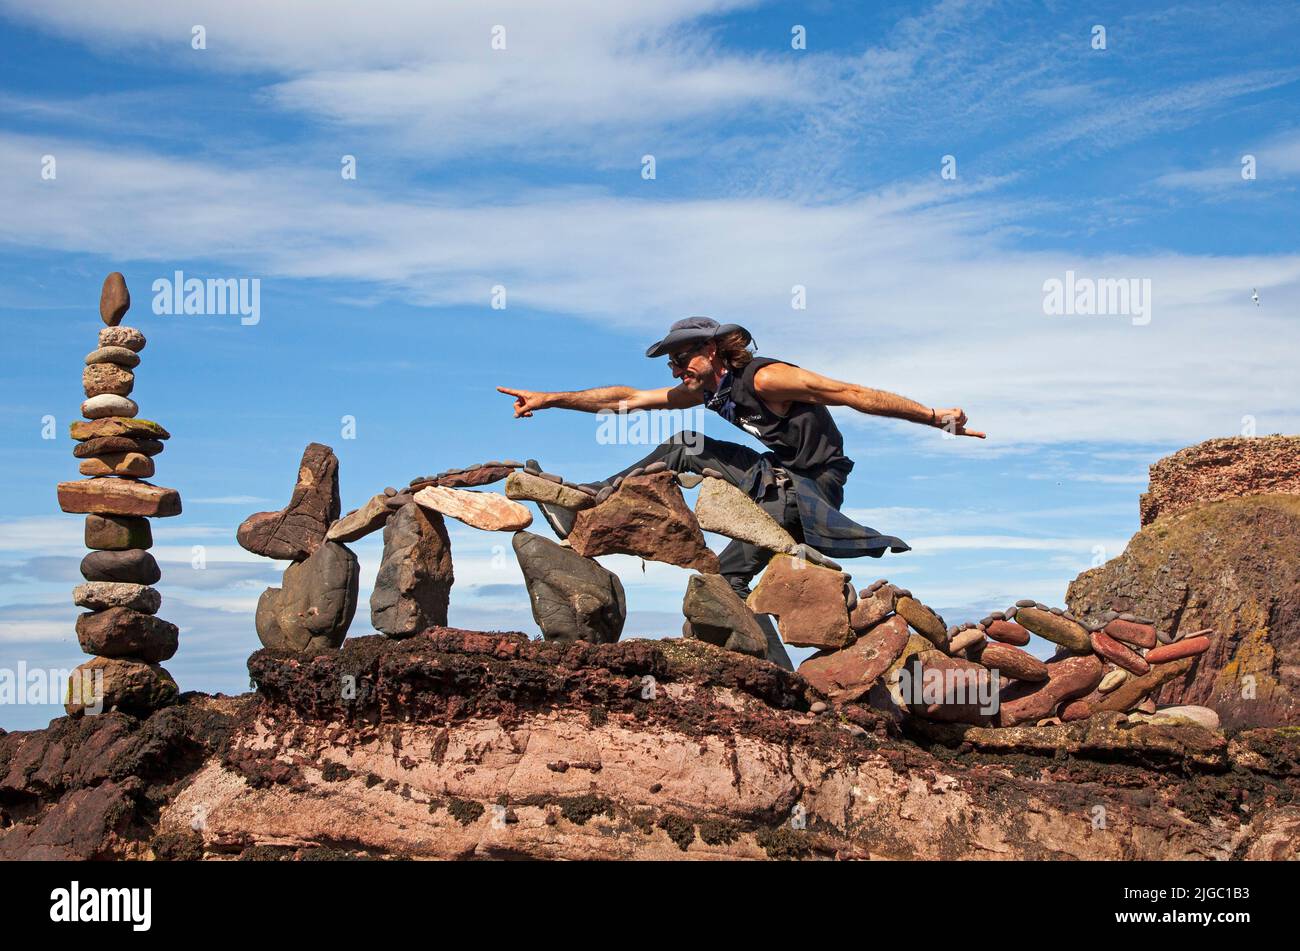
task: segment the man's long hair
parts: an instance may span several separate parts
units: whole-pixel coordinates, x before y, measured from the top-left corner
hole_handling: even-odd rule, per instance
[[[754,354],[750,347],[751,343],[747,334],[740,330],[735,330],[714,339],[718,355],[726,366],[734,371],[742,370],[753,358]]]

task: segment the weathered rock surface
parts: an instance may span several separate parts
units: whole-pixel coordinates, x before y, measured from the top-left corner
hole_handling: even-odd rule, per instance
[[[357,607],[359,576],[359,562],[351,551],[339,543],[325,541],[309,558],[286,567],[280,588],[267,588],[259,600],[255,617],[256,632],[264,646],[300,652],[311,652],[338,647],[343,643]]]
[[[410,501],[390,516],[385,524],[383,556],[370,600],[371,625],[391,637],[407,637],[434,626],[445,625],[454,575],[450,542],[442,516]]]
[[[877,681],[902,654],[908,643],[909,633],[906,621],[896,615],[878,623],[848,646],[837,651],[823,651],[807,659],[800,665],[798,672],[816,689],[837,705],[856,701],[867,693]]]
[[[108,395],[126,397],[130,395],[134,386],[134,374],[129,370],[112,363],[95,363],[84,366],[83,375],[83,390],[87,399]]]
[[[248,551],[274,559],[295,561],[306,559],[324,542],[327,530],[339,518],[340,508],[338,477],[338,461],[331,447],[316,443],[307,445],[301,460],[296,484],[288,505],[279,511],[255,513],[246,519],[237,530],[237,542]]]
[[[996,713],[996,675],[980,664],[960,658],[950,657],[941,650],[933,648],[915,654],[899,674],[908,680],[903,694],[912,713],[918,717],[944,723],[988,724]]]
[[[161,594],[155,589],[146,585],[118,582],[86,582],[74,588],[73,595],[74,604],[96,612],[114,607],[123,607],[147,614],[156,614],[161,604]]]
[[[894,612],[896,589],[892,585],[884,584],[873,590],[863,589],[859,593],[858,603],[850,611],[850,628],[857,633],[861,633],[873,627]]]
[[[1142,525],[1219,500],[1266,494],[1300,495],[1300,436],[1273,435],[1254,437],[1236,437],[1211,439],[1163,458],[1149,467],[1149,490],[1140,497],[1140,514]]]
[[[454,518],[472,527],[487,531],[519,531],[531,525],[532,515],[527,508],[497,493],[448,488],[441,486],[428,486],[418,491],[414,497],[415,503],[443,515]]]
[[[1143,676],[1132,676],[1097,701],[1094,710],[1126,711],[1132,708],[1145,697],[1155,691],[1162,685],[1183,675],[1191,668],[1193,658],[1184,658],[1167,663],[1156,664]]]
[[[80,615],[76,622],[76,630],[81,648],[87,653],[103,657],[131,658],[154,664],[170,659],[177,651],[179,630],[176,625],[153,616],[127,607],[119,606]]]
[[[1022,626],[1014,622],[1001,619],[996,619],[985,627],[988,638],[1014,646],[1024,646],[1028,644],[1030,639],[1030,632]]]
[[[694,515],[687,506],[671,471],[627,477],[605,501],[578,513],[568,540],[575,551],[587,557],[618,553],[628,554],[689,568],[707,574],[718,574],[719,567],[716,555],[709,550]]]
[[[87,355],[85,359],[85,365],[105,363],[113,364],[129,370],[139,365],[140,359],[138,353],[130,348],[122,346],[105,346],[101,346]]]
[[[767,657],[766,637],[753,613],[722,576],[694,574],[689,579],[682,609],[686,620],[684,631],[685,636],[702,640],[726,649],[757,657]]]
[[[99,331],[98,342],[100,347],[120,347],[138,353],[144,349],[147,341],[142,332],[135,328],[126,326],[106,327]]]
[[[211,697],[193,693],[142,720],[122,714],[56,719],[47,729],[0,734],[0,858],[462,858],[641,859],[700,858],[1061,859],[1296,858],[1300,841],[1300,740],[1280,730],[1254,730],[1225,739],[1193,724],[1134,724],[1117,714],[1063,726],[991,729],[911,720],[904,734],[872,710],[848,703],[839,718],[809,714],[801,679],[767,663],[696,642],[632,640],[613,645],[530,643],[523,636],[443,630],[403,641],[364,636],[311,659],[290,652],[260,651],[249,663],[263,696]],[[1087,819],[1097,805],[1107,810],[1107,833],[1100,836]],[[345,673],[357,677],[357,696],[345,700],[337,686]],[[806,815],[805,829],[790,828],[796,806]]]
[[[835,650],[845,645],[851,636],[847,604],[843,596],[845,576],[842,572],[818,566],[781,553],[771,560],[748,599],[748,606],[756,614],[770,614],[778,617],[778,629],[785,644]]]
[[[76,514],[95,514],[152,517],[166,517],[179,515],[181,511],[180,495],[176,490],[141,481],[113,478],[95,478],[59,483],[57,487],[59,505],[64,512]]]
[[[791,553],[796,545],[795,539],[763,509],[739,488],[722,479],[705,477],[700,485],[694,513],[700,528],[705,531],[712,532],[753,544],[762,549],[778,553]]]
[[[79,568],[84,579],[91,582],[117,582],[152,585],[161,579],[161,571],[154,557],[146,550],[131,549],[123,551],[92,551],[83,558]]]
[[[927,638],[936,646],[941,648],[946,646],[948,637],[946,628],[941,618],[923,603],[909,596],[898,596],[895,602],[895,609],[913,629]]]
[[[593,560],[537,534],[522,531],[513,535],[512,544],[525,580],[533,616],[546,641],[585,641],[593,643],[614,643],[620,638],[626,619],[626,602],[624,589],[618,577]]]
[[[1300,535],[1300,496],[1275,494],[1225,499],[1182,511],[1143,527],[1130,541],[1123,554],[1100,567],[1084,572],[1071,584],[1066,598],[1077,617],[1098,617],[1109,608],[1155,619],[1157,629],[1177,635],[1208,628],[1215,632],[1210,649],[1198,658],[1189,676],[1167,683],[1156,696],[1160,704],[1196,704],[1216,710],[1227,730],[1254,725],[1300,725],[1300,550],[1294,542]]]
[[[1049,670],[1046,664],[1020,648],[1006,644],[992,642],[974,650],[971,658],[987,668],[994,669],[1014,680],[1036,683],[1046,681],[1049,677]]]

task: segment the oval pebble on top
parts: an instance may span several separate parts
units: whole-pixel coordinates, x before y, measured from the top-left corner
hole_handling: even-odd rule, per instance
[[[1004,615],[1003,619],[1009,621],[1014,619],[1018,611],[1017,607],[1013,605],[1013,606],[1007,609],[1003,614]]]
[[[641,475],[644,471],[644,467],[636,467],[627,473],[628,478],[635,477]]]
[[[85,364],[90,365],[102,363],[109,363],[129,369],[139,366],[140,360],[138,354],[128,348],[116,346],[103,346],[88,354],[85,358]]]
[[[499,464],[504,467],[518,468],[522,468],[525,464],[511,458],[506,460],[502,460]]]
[[[995,620],[1005,620],[1005,613],[1002,611],[992,611],[989,616]]]
[[[644,467],[644,474],[651,474],[667,470],[668,468],[668,464],[661,460],[652,463]]]
[[[386,497],[391,497],[397,494],[397,490],[393,487],[389,486],[384,488],[383,493]]]
[[[986,626],[991,623],[994,619],[993,615],[989,615],[981,619],[979,623]]]
[[[1064,616],[1065,612],[1064,610],[1058,607],[1052,607],[1048,609],[1053,615],[1059,616]]]
[[[599,503],[603,502],[608,499],[614,490],[612,486],[604,486],[596,495],[596,502]]]
[[[527,472],[534,474],[540,473],[542,470],[538,461],[534,459],[528,459],[525,463],[524,467]]]
[[[704,476],[716,478],[725,478],[721,472],[715,469],[708,467],[702,468],[702,473]]]
[[[1033,607],[1037,606],[1037,602],[1032,599],[1020,599],[1015,602],[1015,607]]]
[[[912,593],[909,589],[903,588],[896,588],[896,596],[901,598],[902,597],[912,598],[913,597]]]

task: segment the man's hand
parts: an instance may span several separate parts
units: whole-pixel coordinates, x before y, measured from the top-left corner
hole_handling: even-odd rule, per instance
[[[547,394],[530,391],[514,389],[498,386],[497,391],[515,398],[514,411],[515,418],[531,417],[534,411],[546,408],[545,398]]]
[[[939,409],[933,409],[934,420],[931,425],[945,430],[956,435],[970,436],[983,439],[987,435],[983,432],[966,429],[967,416],[961,408],[953,408]]]

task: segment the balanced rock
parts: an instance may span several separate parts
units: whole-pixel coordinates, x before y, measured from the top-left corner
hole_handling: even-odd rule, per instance
[[[155,468],[152,459],[143,454],[131,452],[122,452],[101,455],[85,458],[79,465],[80,474],[92,477],[117,476],[132,478],[148,478],[154,476]]]
[[[437,479],[437,485],[449,488],[465,488],[485,485],[494,483],[506,478],[514,471],[514,467],[502,465],[482,465],[455,473],[444,474]]]
[[[759,548],[776,553],[791,553],[796,545],[794,537],[744,492],[725,480],[709,477],[701,482],[695,508],[695,516],[701,529],[754,545]]]
[[[977,627],[972,627],[957,632],[950,636],[947,645],[947,652],[951,655],[956,655],[966,651],[970,654],[977,653],[986,643],[987,639],[985,633]],[[986,664],[986,666],[998,666],[995,664]],[[976,659],[974,656],[969,659]]]
[[[101,318],[108,327],[115,327],[120,323],[130,306],[130,295],[123,275],[119,272],[112,272],[106,278],[102,287],[99,307]]]
[[[498,493],[447,488],[435,485],[423,488],[413,495],[415,503],[439,514],[454,518],[472,527],[487,531],[517,531],[528,527],[532,521],[532,516],[528,509]]]
[[[843,573],[808,563],[789,555],[778,554],[770,561],[757,586],[748,598],[748,606],[756,614],[772,614],[778,618],[778,628],[783,641],[788,645],[837,650],[847,643],[851,635],[846,602],[843,595],[845,577]]]
[[[1096,706],[1097,710],[1127,711],[1133,708],[1165,683],[1187,672],[1195,661],[1193,657],[1185,657],[1166,663],[1155,663],[1147,673],[1141,676],[1131,676],[1125,682],[1102,698]]]
[[[1047,682],[1015,684],[1001,696],[997,724],[1004,727],[1033,723],[1052,715],[1059,705],[1087,694],[1095,689],[1104,675],[1103,663],[1094,655],[1089,653],[1085,655],[1066,656],[1046,664],[1048,676]]]
[[[118,711],[140,716],[176,702],[179,696],[179,689],[170,674],[159,665],[125,658],[95,657],[72,671],[65,708],[69,715],[78,716],[87,713]]]
[[[1208,650],[1212,644],[1208,636],[1190,636],[1166,645],[1159,646],[1149,651],[1146,656],[1147,662],[1154,665],[1201,654]]]
[[[993,642],[985,644],[982,650],[977,651],[973,658],[987,668],[997,670],[1003,675],[1013,680],[1029,682],[1042,682],[1049,678],[1048,665],[1020,648],[1006,644]]]
[[[1148,649],[1155,647],[1157,640],[1157,633],[1154,625],[1138,623],[1119,618],[1115,618],[1106,623],[1103,630],[1108,636],[1133,646]]]
[[[328,541],[321,544],[311,556],[286,568],[280,588],[267,588],[259,601],[255,621],[257,632],[264,646],[299,651],[314,651],[338,647],[343,643],[357,607],[360,564],[355,555],[343,545]]]
[[[621,635],[626,617],[626,602],[624,589],[618,577],[593,560],[537,534],[523,531],[514,534],[512,544],[527,586],[532,614],[546,640],[569,641],[583,640],[592,643],[614,643]]]
[[[135,381],[134,374],[129,370],[112,363],[95,363],[84,367],[83,374],[83,390],[88,399],[104,395],[111,395],[126,397],[131,394]]]
[[[686,621],[684,632],[688,637],[706,641],[729,650],[758,657],[767,657],[766,637],[754,614],[721,575],[693,574],[689,580],[682,608]]]
[[[409,502],[388,516],[383,533],[383,555],[370,600],[372,626],[390,637],[401,638],[412,636],[430,628],[447,624],[449,600],[454,576],[450,542],[442,516],[436,512],[427,511],[413,502]]]
[[[144,517],[90,514],[86,516],[84,535],[85,547],[96,550],[111,551],[122,551],[130,549],[148,549],[153,546],[150,522]]]
[[[1216,712],[1210,708],[1199,705],[1173,705],[1169,706],[1158,706],[1155,714],[1142,716],[1148,717],[1157,722],[1166,722],[1187,721],[1195,723],[1209,730],[1216,731],[1221,728],[1220,718]]]
[[[869,691],[875,683],[899,658],[908,644],[909,630],[902,617],[895,615],[878,623],[847,647],[834,651],[818,653],[803,662],[797,670],[813,687],[837,704],[854,702]]]
[[[552,504],[575,511],[591,507],[594,503],[594,497],[578,489],[545,479],[540,476],[521,471],[507,470],[509,474],[505,486],[506,497],[513,500],[521,500]]]
[[[1092,647],[1088,632],[1081,624],[1068,618],[1037,607],[1021,607],[1016,614],[1016,622],[1031,632],[1068,649],[1082,652],[1091,651]]]
[[[912,714],[929,720],[980,725],[987,725],[996,712],[997,690],[996,676],[978,663],[949,656],[939,649],[932,648],[917,654],[900,672],[902,693]]]
[[[326,540],[342,542],[352,542],[364,537],[383,527],[392,511],[386,504],[387,495],[382,493],[374,496],[359,508],[346,514],[331,524],[326,533]]]
[[[905,619],[913,629],[927,638],[936,646],[942,648],[946,646],[948,634],[943,622],[929,607],[909,596],[896,597],[894,610]]]
[[[237,529],[237,543],[250,552],[274,559],[297,561],[307,558],[324,542],[327,530],[339,517],[338,461],[331,447],[312,442],[306,448],[301,459],[296,484],[289,503],[280,511],[255,513],[247,518]]]
[[[86,365],[101,364],[112,364],[130,370],[138,366],[141,361],[138,353],[129,348],[120,346],[101,346],[87,355],[84,361]]]
[[[70,427],[71,437],[80,442],[102,437],[124,437],[157,440],[166,440],[170,438],[170,433],[158,423],[144,419],[122,416],[109,415],[93,418],[91,422],[73,422]]]
[[[102,611],[116,607],[123,607],[145,614],[155,614],[161,605],[161,594],[155,589],[146,585],[118,582],[86,582],[73,589],[73,600],[76,605],[92,611]]]
[[[896,589],[887,583],[876,587],[863,589],[859,593],[858,602],[852,609],[850,615],[850,626],[854,632],[861,633],[874,626],[894,612],[895,606]]]
[[[181,499],[176,490],[141,481],[112,478],[95,478],[84,480],[58,483],[57,490],[59,505],[64,512],[75,514],[97,514],[160,517],[176,516],[181,513]]]
[[[719,570],[718,558],[707,546],[695,517],[686,504],[670,470],[626,477],[605,501],[577,513],[573,530],[567,537],[574,551],[587,557],[618,553],[628,554],[693,569],[706,574],[716,574]]]
[[[113,394],[100,394],[89,397],[81,405],[80,410],[83,417],[88,420],[95,421],[108,418],[132,418],[138,413],[139,408],[137,403],[125,396]]]
[[[137,353],[143,350],[146,345],[146,339],[142,332],[135,328],[126,326],[106,327],[99,331],[98,343],[100,347],[121,347]]]
[[[119,453],[139,454],[151,457],[161,453],[164,447],[162,442],[155,439],[135,438],[123,436],[100,436],[78,443],[74,448],[73,453],[76,458],[83,459]]]
[[[153,664],[166,660],[175,655],[178,645],[178,627],[153,615],[118,606],[99,611],[80,615],[75,623],[80,646],[85,652],[102,657],[129,657]]]
[[[1024,646],[1028,644],[1030,639],[1030,632],[1019,624],[1009,620],[995,619],[984,628],[988,637],[997,641],[1015,646]]]
[[[122,551],[92,551],[84,557],[80,565],[80,572],[87,581],[98,582],[118,582],[145,585],[153,585],[161,579],[161,572],[156,561],[148,551],[134,549]]]
[[[1134,674],[1139,675],[1146,674],[1150,667],[1149,663],[1133,651],[1102,631],[1096,631],[1090,634],[1091,641],[1094,651],[1100,656],[1110,661],[1119,667]]]

